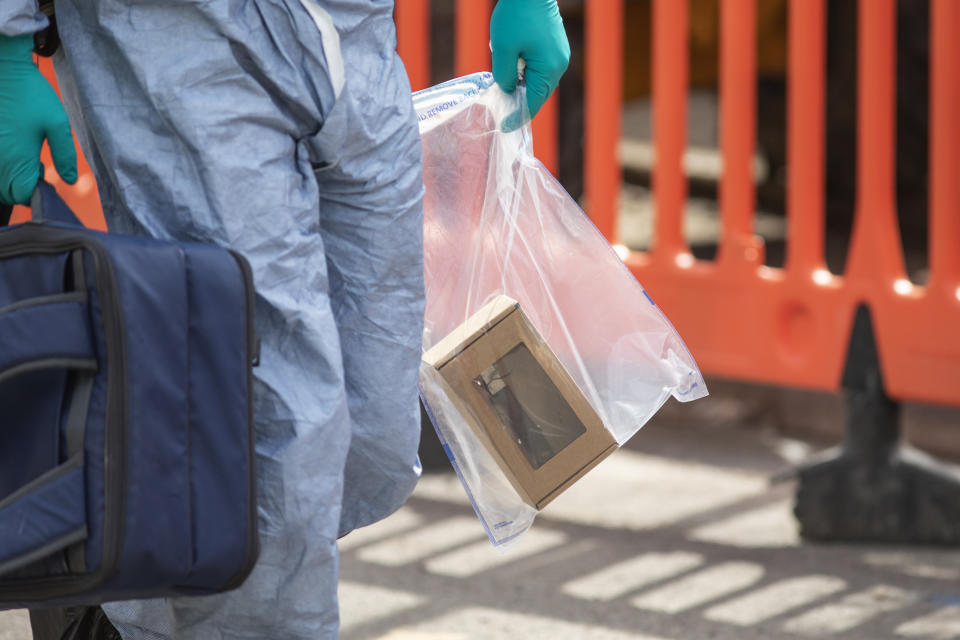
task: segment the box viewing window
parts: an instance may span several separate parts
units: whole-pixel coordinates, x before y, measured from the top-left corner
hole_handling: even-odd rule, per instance
[[[526,346],[521,343],[484,370],[474,381],[492,407],[501,425],[510,435],[533,469],[538,469],[587,430]]]

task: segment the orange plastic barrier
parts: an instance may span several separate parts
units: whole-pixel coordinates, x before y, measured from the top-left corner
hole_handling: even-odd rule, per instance
[[[624,260],[677,326],[706,373],[728,377],[826,390],[839,388],[855,307],[864,302],[871,308],[888,395],[898,398],[960,405],[960,96],[960,77],[953,67],[960,56],[960,4],[954,0],[932,0],[930,281],[922,288],[907,280],[897,226],[894,194],[895,0],[860,0],[858,201],[847,267],[841,277],[827,271],[824,256],[825,152],[825,0],[791,0],[789,12],[788,133],[789,156],[788,251],[784,270],[765,267],[762,241],[754,235],[754,189],[751,170],[756,130],[755,0],[721,0],[721,134],[724,169],[720,191],[722,230],[717,261],[694,260],[682,232],[687,185],[681,164],[686,141],[686,97],[688,81],[688,3],[681,0],[653,0],[653,68],[656,215],[654,248],[648,252],[633,252]],[[586,2],[586,56],[585,206],[597,225],[611,241],[616,243],[620,170],[617,154],[621,121],[622,0]],[[486,68],[487,44],[477,24],[485,24],[490,3],[461,0],[457,6],[457,71],[463,73]],[[541,115],[534,121],[536,150],[555,149],[555,123]],[[428,52],[425,46],[400,50],[410,68],[421,69]],[[398,15],[415,11],[425,0],[397,0]],[[402,44],[405,23],[399,21]]]
[[[687,186],[681,163],[686,142],[687,43],[688,5],[683,0],[653,0],[653,85],[656,217],[653,249],[629,254],[624,260],[672,319],[705,372],[726,377],[826,390],[839,388],[855,307],[864,302],[871,308],[887,393],[895,398],[960,405],[960,81],[955,66],[960,57],[960,1],[931,0],[930,197],[930,279],[924,288],[907,280],[896,218],[894,182],[896,22],[894,0],[859,0],[859,101],[858,196],[852,240],[844,275],[834,276],[826,269],[824,256],[825,154],[825,0],[791,0],[789,12],[788,129],[788,243],[785,269],[764,267],[762,241],[754,235],[754,191],[751,169],[755,140],[755,0],[721,0],[721,134],[724,169],[720,191],[722,230],[717,261],[698,261],[691,255],[682,231]],[[585,2],[585,205],[593,220],[611,242],[616,242],[621,179],[617,148],[620,140],[623,0]],[[397,0],[398,46],[415,90],[431,85],[429,0]],[[488,22],[493,0],[457,0],[455,65],[458,75],[489,68]],[[536,153],[555,174],[557,162],[557,108],[554,96],[534,122]],[[89,224],[103,225],[91,177],[82,162],[80,185],[61,191]]]
[[[716,262],[694,261],[682,236],[684,179],[680,163],[685,128],[685,56],[686,12],[681,2],[654,0],[654,113],[658,162],[654,171],[657,202],[656,244],[650,253],[629,255],[626,262],[672,319],[706,372],[722,376],[828,390],[839,388],[855,306],[866,302],[872,312],[887,394],[898,399],[960,404],[960,124],[960,78],[952,67],[960,57],[960,2],[933,0],[931,55],[931,278],[926,288],[907,281],[897,225],[894,194],[895,11],[894,0],[859,0],[859,69],[858,194],[851,248],[843,277],[830,275],[824,262],[825,0],[794,0],[790,3],[788,94],[788,244],[785,269],[763,267],[763,245],[752,233],[754,210],[750,168],[755,132],[753,0],[724,0],[721,4],[721,133],[724,168],[720,204],[723,230]]]

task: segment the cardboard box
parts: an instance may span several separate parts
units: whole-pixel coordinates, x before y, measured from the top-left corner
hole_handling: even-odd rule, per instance
[[[452,392],[451,399],[476,435],[489,451],[521,497],[536,509],[541,509],[617,448],[617,444],[581,390],[527,318],[517,302],[506,296],[499,296],[424,354],[423,361],[437,370]]]

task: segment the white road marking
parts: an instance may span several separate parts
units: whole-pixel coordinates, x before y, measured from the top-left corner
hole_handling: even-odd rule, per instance
[[[362,624],[378,619],[388,617],[402,611],[416,607],[427,602],[427,598],[416,594],[346,581],[341,581],[338,587],[338,596],[340,607],[341,629],[345,631]]]
[[[761,548],[794,547],[799,544],[798,526],[792,511],[791,502],[783,501],[754,510],[739,514],[727,519],[709,523],[693,530],[689,537],[695,540],[738,547]]]
[[[0,640],[32,640],[32,633],[27,610],[22,610],[0,611]]]
[[[960,581],[960,557],[951,557],[939,552],[933,551],[901,552],[875,552],[867,553],[862,557],[865,563],[872,566],[890,568],[909,576],[950,581]]]
[[[875,616],[902,608],[914,602],[917,597],[912,593],[895,587],[884,585],[879,585],[865,591],[850,595],[839,602],[827,604],[802,614],[790,620],[784,625],[784,629],[793,633],[808,635],[836,634],[850,630],[866,622]]]
[[[595,553],[603,546],[600,541],[592,539],[586,539],[577,541],[571,541],[559,548],[554,549],[530,559],[524,563],[524,571],[532,573],[544,567],[561,565],[571,559],[581,558]]]
[[[487,539],[460,549],[434,557],[426,561],[425,566],[430,573],[455,577],[467,577],[494,568],[510,564],[549,549],[559,546],[567,541],[567,537],[560,532],[548,529],[538,529],[534,528],[526,532],[515,544],[503,550],[493,547]]]
[[[395,630],[379,640],[514,640],[518,638],[549,638],[553,640],[578,640],[586,638],[593,640],[664,640],[660,638],[589,624],[581,624],[540,616],[476,607],[455,610],[439,618],[428,619],[415,626]]]
[[[760,474],[722,469],[650,456],[621,449],[611,456],[543,510],[543,517],[603,527],[641,530],[658,528],[697,514],[724,506],[763,492],[766,488],[765,480]],[[670,487],[669,499],[665,499],[663,487]]]
[[[635,530],[653,529],[763,493],[767,488],[765,476],[757,473],[716,468],[689,462],[672,460],[620,449],[544,509],[542,517],[608,528],[623,528]],[[664,492],[664,487],[669,487],[668,497]]]
[[[457,632],[436,632],[424,631],[420,632],[401,629],[389,632],[376,640],[469,640],[468,634]]]
[[[700,605],[748,587],[761,579],[765,570],[759,565],[745,562],[730,562],[708,568],[686,577],[681,578],[632,600],[632,604],[639,608],[669,613],[677,613]]]
[[[705,617],[712,620],[744,626],[751,626],[816,601],[824,597],[842,590],[846,587],[846,582],[838,577],[819,575],[810,575],[797,578],[787,579],[756,590],[736,599],[717,605],[706,611]]]
[[[901,636],[912,637],[934,638],[940,640],[948,640],[960,637],[960,606],[950,606],[938,610],[928,615],[902,624],[896,629],[896,633]]]
[[[702,512],[718,508],[764,492],[767,487],[767,478],[761,473],[717,468],[690,462],[672,460],[622,449],[617,451],[544,509],[538,517],[608,528],[625,528],[635,530],[647,530],[667,525]],[[466,505],[469,501],[457,477],[448,474],[423,476],[413,496],[420,498]],[[665,499],[663,487],[670,487],[669,499]]]
[[[419,529],[401,534],[359,550],[356,557],[366,562],[390,566],[398,566],[420,560],[464,543],[487,538],[478,519],[471,517],[453,517]]]
[[[363,528],[354,531],[338,541],[338,545],[341,552],[348,551],[406,530],[411,529],[423,523],[423,517],[408,508],[402,508],[384,520]]]
[[[610,601],[647,585],[672,577],[701,565],[704,560],[700,554],[678,551],[665,553],[647,553],[607,567],[591,574],[575,579],[563,585],[562,591],[568,595],[587,600]]]

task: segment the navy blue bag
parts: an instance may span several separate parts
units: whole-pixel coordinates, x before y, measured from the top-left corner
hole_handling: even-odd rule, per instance
[[[258,553],[251,387],[257,347],[253,329],[253,289],[250,268],[240,255],[221,248],[85,230],[49,184],[41,182],[32,209],[44,219],[0,230],[0,609],[102,602],[134,598],[212,593],[238,587],[251,571]]]

